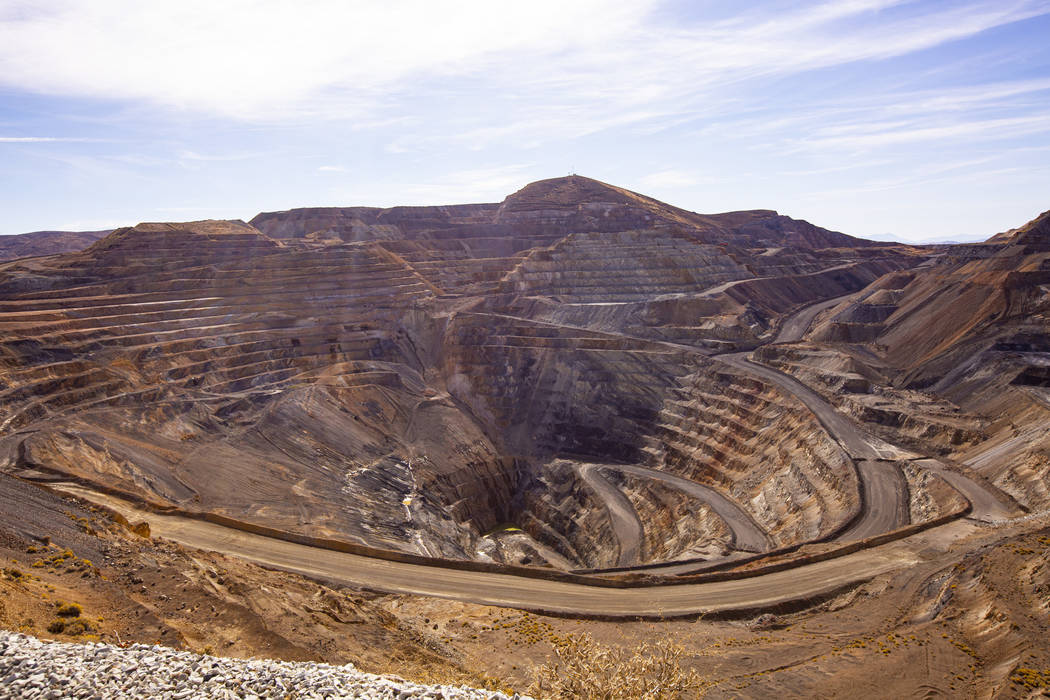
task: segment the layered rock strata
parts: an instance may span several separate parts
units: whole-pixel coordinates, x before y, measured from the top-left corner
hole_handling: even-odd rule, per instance
[[[781,386],[712,360],[709,354],[764,346],[776,338],[790,314],[827,299],[860,292],[864,298],[820,318],[808,337],[835,345],[905,331],[896,323],[922,296],[909,287],[927,276],[907,272],[928,258],[927,251],[867,242],[766,211],[701,216],[614,186],[575,176],[531,184],[498,204],[427,207],[305,209],[261,214],[251,221],[141,225],[116,231],[79,253],[16,260],[0,266],[0,455],[6,470],[35,479],[71,479],[169,507],[214,513],[249,523],[434,557],[588,569],[755,552],[832,536],[856,514],[861,488],[855,464],[817,417]],[[764,359],[803,380],[862,395],[866,375],[841,368],[826,372],[798,353]],[[936,442],[910,415],[893,428]],[[879,420],[859,399],[841,410],[863,421]],[[915,505],[933,513],[940,498]]]

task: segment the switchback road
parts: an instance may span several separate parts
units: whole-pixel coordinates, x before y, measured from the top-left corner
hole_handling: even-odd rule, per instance
[[[613,588],[488,572],[465,571],[450,567],[398,562],[318,548],[254,534],[197,519],[143,511],[124,500],[66,484],[61,489],[117,510],[132,520],[147,519],[153,534],[188,546],[225,553],[268,566],[328,580],[392,592],[423,595],[559,614],[606,617],[651,617],[765,609],[789,602],[814,599],[892,570],[917,564],[925,559],[938,557],[952,542],[977,532],[977,525],[959,520],[904,539],[824,561],[732,581],[621,588]],[[902,523],[902,480],[895,466],[885,461],[865,433],[813,391],[783,373],[747,360],[744,352],[714,358],[741,371],[761,377],[800,399],[858,463],[868,500],[861,517],[850,534],[854,537],[888,531]],[[934,461],[921,460],[915,464],[935,471],[972,502],[976,511],[994,516],[1006,511],[999,498],[985,486]],[[790,337],[804,333],[815,313],[806,322],[786,323]]]
[[[604,464],[596,466],[660,482],[675,489],[680,490],[708,504],[732,531],[734,548],[752,552],[765,552],[771,548],[770,540],[761,527],[737,504],[716,490],[693,481],[664,472],[636,465]]]
[[[644,537],[643,525],[634,507],[621,490],[604,478],[599,469],[600,465],[584,464],[577,469],[581,478],[597,495],[604,504],[619,544],[618,567],[627,567],[640,564],[642,544]]]

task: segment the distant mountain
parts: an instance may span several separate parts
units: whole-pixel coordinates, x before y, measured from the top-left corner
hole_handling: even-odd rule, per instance
[[[352,207],[307,208],[259,214],[249,222],[266,235],[280,239],[308,239],[350,242],[392,240],[432,240],[454,235],[461,238],[466,230],[479,237],[511,239],[522,236],[563,235],[570,231],[604,232],[651,229],[686,231],[696,239],[714,243],[730,243],[747,247],[798,247],[809,248],[866,247],[887,245],[824,229],[804,221],[792,219],[769,209],[706,215],[681,209],[641,194],[582,176],[575,175],[533,182],[507,197],[502,203],[388,208]]]
[[[919,240],[906,240],[892,234],[873,234],[866,236],[871,240],[898,243],[902,243],[910,245],[964,245],[983,242],[985,238],[980,235],[973,235],[966,237],[961,237],[953,235]]]
[[[12,260],[23,257],[57,254],[82,250],[112,232],[112,230],[102,230],[100,231],[40,231],[14,235],[0,236],[0,261]]]

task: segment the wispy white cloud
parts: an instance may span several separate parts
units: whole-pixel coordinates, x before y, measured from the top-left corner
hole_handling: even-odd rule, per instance
[[[887,114],[927,111],[946,112],[969,110],[990,105],[1001,105],[1005,99],[1030,98],[1044,92],[1050,92],[1050,77],[1027,80],[1005,80],[997,82],[986,82],[958,87],[943,87],[936,90],[915,91],[895,94],[892,101],[887,101],[884,108]]]
[[[860,151],[919,142],[980,138],[996,140],[1010,139],[1030,135],[1050,132],[1050,113],[1038,113],[1030,116],[994,119],[974,119],[956,122],[925,124],[910,122],[876,123],[861,125],[840,126],[819,132],[814,136],[798,140],[793,150],[824,149],[834,149],[840,151]]]
[[[217,162],[224,162],[245,160],[258,157],[265,154],[258,152],[218,154],[205,154],[189,150],[181,150],[178,155],[178,159],[182,161]]]
[[[981,82],[961,87],[902,91],[868,90],[807,103],[789,108],[758,109],[755,114],[718,115],[690,133],[691,138],[740,143],[742,148],[796,158],[815,157],[828,159],[830,164],[793,170],[782,174],[823,174],[847,169],[872,168],[892,164],[895,160],[887,156],[887,149],[905,149],[949,143],[997,144],[1007,140],[1050,134],[1050,80]]]
[[[135,0],[56,0],[44,6],[0,0],[0,85],[42,93],[130,100],[256,121],[301,119],[305,116],[346,118],[379,125],[413,118],[411,101],[429,93],[428,110],[455,110],[455,81],[463,81],[495,98],[485,114],[500,110],[521,116],[506,126],[487,125],[473,130],[484,140],[512,139],[532,131],[546,139],[588,124],[658,123],[683,110],[703,113],[713,90],[744,80],[900,55],[969,36],[1000,25],[1050,11],[1048,0],[983,0],[968,3],[919,5],[901,0],[852,0],[805,5],[772,13],[764,6],[723,21],[669,26],[654,18],[661,1],[538,0],[528,3],[494,3],[489,0],[389,0],[383,3],[313,0],[291,4],[278,0],[186,0],[142,3]],[[894,20],[875,14],[900,7],[910,10]]]
[[[181,149],[174,159],[175,164],[184,169],[193,171],[205,169],[213,164],[226,163],[234,163],[259,158],[266,155],[266,152],[207,153],[203,153],[186,149]]]
[[[42,93],[138,100],[241,118],[262,120],[315,113],[362,114],[408,79],[439,75],[472,75],[484,70],[490,56],[602,45],[623,34],[643,16],[653,0],[615,5],[604,0],[535,0],[529,3],[494,3],[484,0],[437,2],[430,0],[390,0],[382,3],[336,0],[306,0],[292,4],[278,0],[185,0],[143,3],[135,0],[60,0],[22,12],[0,12],[0,82],[9,86]],[[7,8],[26,4],[6,2]]]
[[[335,173],[340,173],[347,172],[347,170],[344,166],[336,165],[324,165],[317,168],[318,172]]]
[[[61,164],[69,171],[98,182],[100,178],[110,178],[130,176],[134,178],[140,169],[137,164],[129,163],[114,157],[108,156],[89,155],[48,149],[41,149],[33,154],[35,160]]]

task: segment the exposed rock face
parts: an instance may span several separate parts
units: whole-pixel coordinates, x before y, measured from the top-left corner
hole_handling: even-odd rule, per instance
[[[588,568],[702,557],[800,543],[840,532],[856,512],[861,487],[850,456],[810,411],[783,387],[716,361],[711,353],[757,348],[775,340],[787,316],[818,301],[860,293],[817,319],[808,345],[765,348],[755,357],[805,381],[851,397],[835,404],[863,422],[883,423],[882,406],[866,406],[864,396],[882,386],[913,392],[946,376],[941,354],[1005,343],[1042,343],[1039,288],[1045,268],[1034,227],[985,260],[911,272],[927,256],[917,249],[866,242],[766,211],[701,216],[585,177],[535,182],[497,204],[426,207],[304,209],[258,215],[250,222],[149,223],[116,231],[81,252],[0,265],[0,459],[9,471],[38,478],[72,478],[164,505],[219,514],[251,523],[437,557]],[[942,451],[981,442],[986,425],[976,416],[951,417],[962,437],[944,437],[943,403],[884,422],[910,439],[938,444]],[[922,309],[959,297],[969,301],[973,329],[1005,309],[1017,319],[1013,335],[972,335],[908,319]],[[951,501],[935,478],[912,476],[929,498],[915,500],[915,512],[938,513]],[[1031,362],[999,385],[1038,386],[1045,375]],[[684,480],[711,489],[718,499],[681,486]],[[890,346],[873,360],[870,342]]]
[[[985,244],[946,247],[922,269],[887,275],[862,292],[822,315],[807,339],[826,348],[817,351],[813,346],[793,349],[765,348],[766,359],[825,391],[842,409],[863,421],[904,437],[916,449],[947,455],[972,468],[1033,509],[1048,506],[1045,457],[1050,447],[1043,426],[1050,417],[1050,396],[1047,392],[1050,348],[1047,331],[1050,318],[1050,215],[1048,211],[1022,227],[994,236]],[[829,363],[828,343],[838,360]]]

